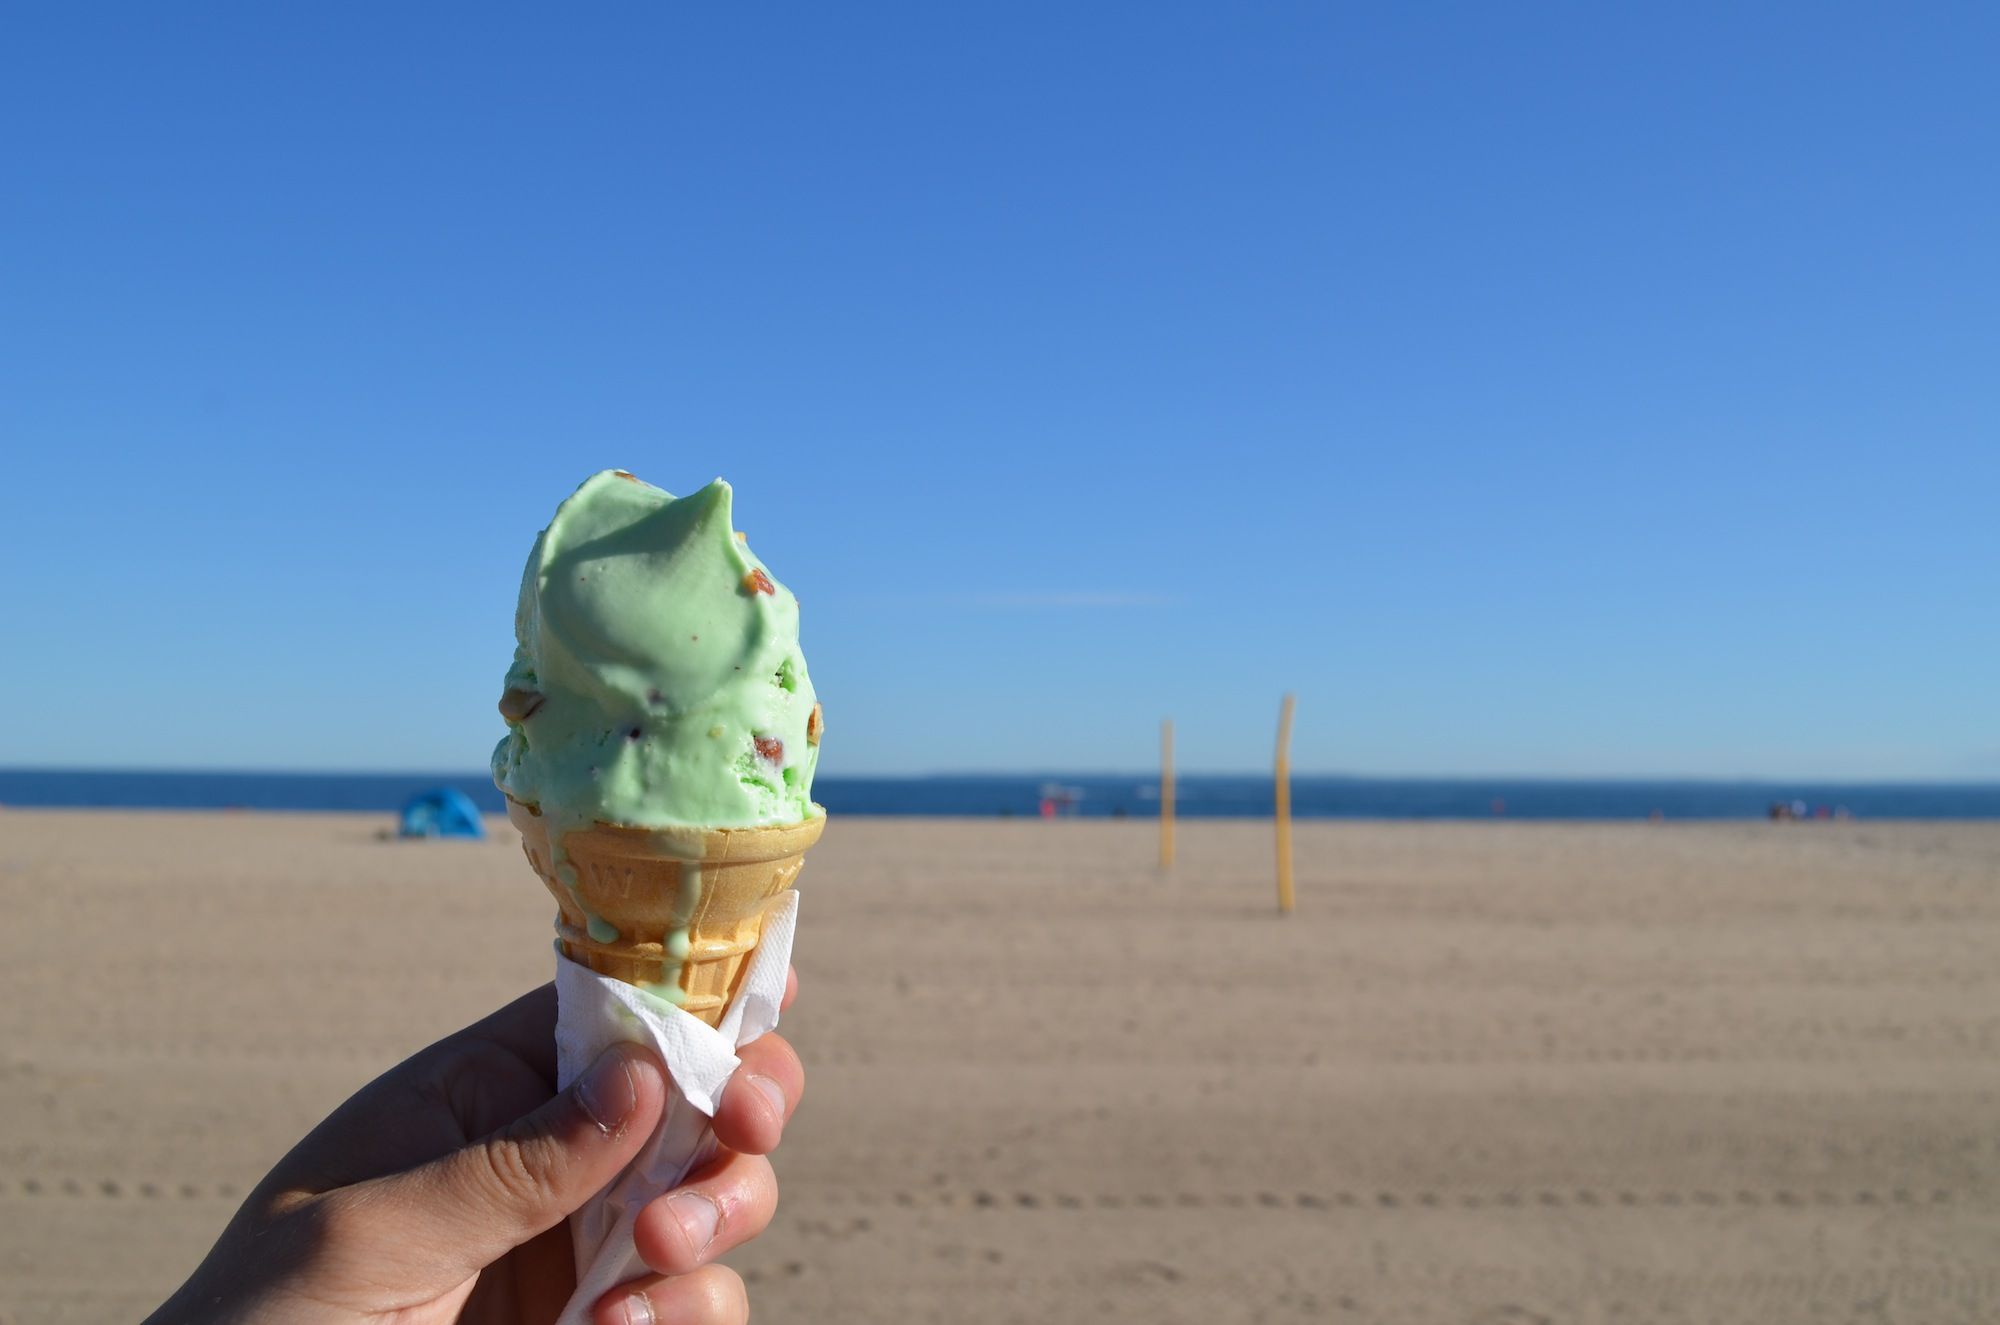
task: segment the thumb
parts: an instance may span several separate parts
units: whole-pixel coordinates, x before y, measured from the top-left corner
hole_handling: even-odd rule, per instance
[[[368,1204],[379,1214],[395,1210],[393,1221],[413,1244],[430,1250],[434,1264],[470,1275],[560,1222],[608,1184],[641,1149],[660,1119],[666,1092],[664,1071],[653,1053],[631,1043],[610,1047],[566,1089],[529,1114],[470,1145],[387,1180]]]

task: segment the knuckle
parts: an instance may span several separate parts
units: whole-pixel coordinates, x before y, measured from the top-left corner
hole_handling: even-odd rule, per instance
[[[480,1149],[481,1176],[501,1200],[514,1205],[535,1205],[549,1197],[555,1191],[559,1171],[555,1139],[542,1119],[530,1117]]]

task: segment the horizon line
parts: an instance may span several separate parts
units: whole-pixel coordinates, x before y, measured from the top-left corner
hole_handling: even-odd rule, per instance
[[[2000,787],[2000,775],[1828,775],[1643,773],[1385,772],[1292,770],[1291,780],[1311,779],[1354,782],[1661,783],[1680,783],[1749,786],[1815,785],[1820,786],[1933,786]],[[484,770],[423,768],[318,768],[221,766],[0,764],[0,776],[42,774],[283,777],[437,778],[490,780]],[[1158,782],[1159,769],[1030,769],[968,770],[943,769],[908,772],[864,772],[821,774],[836,781],[1038,778],[1117,779]],[[1175,769],[1176,780],[1208,778],[1263,779],[1272,777],[1269,769]]]

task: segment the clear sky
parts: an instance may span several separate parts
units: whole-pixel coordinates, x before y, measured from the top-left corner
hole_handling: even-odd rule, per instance
[[[677,492],[726,475],[754,547],[803,600],[806,651],[829,714],[828,773],[1144,768],[1162,715],[1177,717],[1183,766],[1221,771],[1265,765],[1280,692],[1300,694],[1295,764],[1324,772],[2000,777],[2000,11],[1991,6],[1147,4],[14,6],[0,38],[0,623],[0,764],[419,769],[476,768],[491,749],[520,561],[554,505],[591,470],[622,466]]]

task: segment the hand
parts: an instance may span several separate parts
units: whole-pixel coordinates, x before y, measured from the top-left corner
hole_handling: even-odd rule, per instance
[[[660,1119],[667,1086],[658,1058],[635,1044],[608,1049],[567,1091],[555,1093],[555,989],[547,985],[415,1055],[363,1088],[303,1139],[254,1190],[189,1281],[149,1319],[149,1325],[252,1320],[341,1325],[377,1320],[409,1325],[456,1321],[549,1325],[576,1286],[567,1219],[632,1159]],[[774,1215],[777,1185],[767,1158],[803,1090],[803,1068],[788,1044],[772,1033],[738,1050],[742,1065],[725,1089],[713,1126],[721,1150],[714,1161],[641,1211],[633,1233],[637,1250],[655,1275],[614,1288],[594,1308],[595,1325],[719,1325],[748,1318],[742,1281],[710,1258],[759,1234]],[[783,1003],[797,993],[794,972]]]

